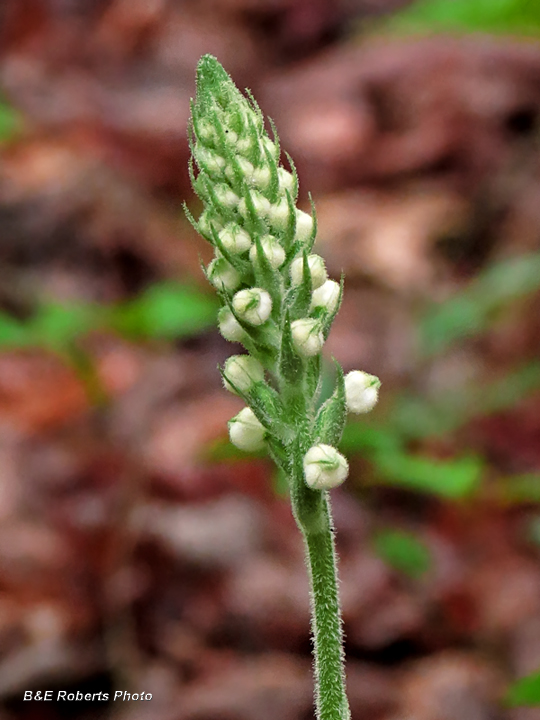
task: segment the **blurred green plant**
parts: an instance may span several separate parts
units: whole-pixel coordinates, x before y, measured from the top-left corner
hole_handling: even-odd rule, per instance
[[[433,495],[448,500],[467,499],[484,490],[482,481],[487,465],[483,458],[466,454],[443,460],[410,451],[410,444],[440,438],[458,430],[476,417],[486,416],[510,408],[540,388],[540,361],[527,361],[502,375],[483,382],[474,379],[435,397],[424,396],[417,390],[400,394],[378,422],[371,419],[349,424],[345,429],[341,446],[346,453],[360,452],[371,465],[372,471],[363,483],[390,486]],[[477,338],[497,324],[515,304],[540,289],[540,252],[501,261],[487,268],[463,290],[443,303],[432,307],[419,320],[419,362],[429,366],[437,357],[454,349],[466,339]],[[491,496],[503,504],[540,503],[540,474],[530,474],[492,479],[489,490]]]
[[[377,531],[372,540],[375,553],[388,565],[397,571],[415,579],[421,577],[430,569],[432,562],[431,555],[428,548],[415,534],[392,528]]]
[[[385,28],[402,33],[461,32],[475,32],[532,37],[540,36],[540,15],[537,2],[533,0],[420,0],[398,12],[385,22]]]
[[[0,143],[13,139],[22,123],[22,119],[16,110],[10,105],[0,96]]]
[[[152,285],[136,299],[107,306],[92,303],[68,305],[56,302],[42,302],[29,319],[21,321],[4,312],[0,312],[0,349],[6,350],[33,347],[41,347],[56,351],[61,351],[71,346],[88,333],[99,330],[116,332],[129,339],[150,340],[174,340],[191,336],[215,324],[217,305],[213,298],[188,285],[167,281]]]
[[[510,707],[529,706],[540,706],[540,669],[529,675],[519,679],[508,688],[504,701],[506,705]]]

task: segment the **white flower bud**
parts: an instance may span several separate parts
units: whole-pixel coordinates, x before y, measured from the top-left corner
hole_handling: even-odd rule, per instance
[[[254,184],[262,190],[266,190],[270,186],[271,182],[271,172],[269,167],[265,165],[254,169],[252,176],[252,180]]]
[[[221,222],[214,216],[216,215],[208,212],[209,211],[204,211],[201,215],[199,219],[197,228],[200,234],[212,241],[212,227],[218,232],[223,226]]]
[[[226,389],[235,394],[238,394],[229,381],[241,392],[246,392],[256,383],[264,381],[264,369],[260,362],[254,358],[248,355],[238,355],[229,357],[224,366],[224,384]]]
[[[308,241],[311,237],[313,230],[313,220],[312,216],[300,210],[296,210],[296,222],[295,239],[303,243]]]
[[[289,172],[283,168],[278,168],[278,173],[279,187],[281,192],[285,193],[287,191],[292,194],[295,184],[294,176]]]
[[[197,146],[195,152],[195,156],[200,167],[204,167],[209,174],[213,176],[220,175],[225,167],[226,163],[225,158],[210,150],[202,146]]]
[[[237,133],[232,130],[228,129],[225,129],[225,138],[228,144],[232,146],[236,145],[238,141],[238,137]]]
[[[272,308],[272,303],[271,298],[268,292],[259,288],[252,288],[239,291],[233,298],[233,306],[235,311],[241,319],[248,323],[256,326],[261,325],[269,319]]]
[[[240,254],[248,250],[252,244],[252,240],[248,233],[235,223],[230,223],[218,234],[224,248],[233,254]]]
[[[274,142],[267,136],[263,135],[260,140],[263,151],[268,151],[274,158],[276,155],[276,146]]]
[[[366,413],[372,410],[378,401],[378,394],[380,385],[380,381],[377,377],[361,371],[356,370],[350,372],[346,375],[344,380],[345,386],[345,392],[347,408],[350,412],[358,414]]]
[[[269,219],[274,229],[279,230],[286,230],[289,220],[289,205],[286,197],[281,197],[277,203],[271,205],[269,215]]]
[[[206,145],[210,145],[214,144],[217,139],[217,135],[215,129],[213,125],[210,121],[203,119],[199,119],[197,123],[197,136],[200,141]]]
[[[218,314],[218,325],[221,335],[227,340],[231,342],[241,342],[244,338],[246,334],[244,330],[231,311],[229,307],[226,306],[221,308]]]
[[[258,451],[264,447],[265,430],[262,424],[258,420],[251,409],[247,407],[242,410],[233,418],[229,422],[229,434],[231,442],[240,449],[250,452]]]
[[[313,319],[298,319],[291,323],[291,329],[293,344],[299,355],[303,357],[311,357],[318,354],[321,350],[324,344],[324,336],[317,321]]]
[[[214,187],[214,191],[217,201],[221,204],[230,209],[236,208],[240,200],[238,196],[230,189],[228,185],[224,184],[219,184]]]
[[[340,294],[340,285],[336,282],[332,280],[328,280],[319,287],[313,291],[311,300],[310,309],[312,311],[316,308],[323,308],[330,313],[334,313],[338,305]]]
[[[246,180],[251,180],[253,176],[254,170],[254,166],[246,159],[238,155],[236,159],[243,176]],[[232,182],[235,178],[235,170],[232,165],[227,165],[224,171],[224,173],[228,180]]]
[[[325,283],[327,279],[327,272],[325,267],[324,260],[321,256],[314,254],[310,254],[308,257],[308,265],[310,272],[313,289],[317,289]],[[295,259],[291,264],[290,272],[291,276],[292,285],[299,285],[303,283],[303,257],[301,256]]]
[[[251,135],[246,136],[241,138],[236,142],[236,148],[237,152],[245,155],[249,155],[252,150],[254,146],[253,139]]]
[[[306,454],[303,461],[305,480],[307,485],[312,489],[325,490],[337,487],[342,484],[348,475],[349,469],[348,463],[345,457],[332,446],[321,443],[311,448]]]
[[[266,217],[269,215],[271,207],[269,200],[257,191],[251,191],[251,198],[256,214],[261,217]],[[238,210],[242,216],[242,217],[247,218],[249,213],[245,199],[243,198],[239,201]]]
[[[216,258],[208,265],[207,272],[208,279],[216,289],[221,290],[233,291],[238,288],[242,280],[241,276],[233,266],[223,258]]]
[[[270,235],[267,235],[260,239],[263,252],[269,263],[273,269],[279,268],[285,260],[285,250],[274,237]],[[256,264],[258,256],[256,244],[253,244],[250,250],[249,256],[251,263]]]

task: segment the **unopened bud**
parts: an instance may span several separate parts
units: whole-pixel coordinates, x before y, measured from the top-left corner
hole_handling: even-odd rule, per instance
[[[315,253],[308,256],[308,265],[310,272],[312,284],[312,288],[316,289],[323,285],[327,279],[327,273],[323,258]],[[293,261],[290,268],[291,280],[293,285],[299,285],[303,283],[303,267],[304,261],[302,255]]]
[[[285,251],[278,241],[272,235],[267,235],[260,239],[263,252],[269,263],[273,269],[279,268],[285,260]],[[255,264],[258,259],[257,247],[254,243],[250,250],[249,256],[252,263]]]
[[[279,167],[278,170],[278,174],[279,188],[281,192],[290,191],[288,192],[292,194],[295,184],[294,176],[289,172],[283,168]]]
[[[197,146],[195,153],[195,156],[200,167],[203,167],[211,176],[220,176],[226,164],[225,158],[210,150],[202,146]]]
[[[303,461],[305,480],[307,485],[312,489],[325,490],[337,487],[342,484],[347,477],[349,470],[348,463],[345,457],[332,446],[321,443],[311,448],[306,454]]]
[[[242,410],[233,418],[229,422],[229,434],[231,442],[238,448],[248,452],[258,451],[264,447],[265,430],[250,408],[247,407]]]
[[[213,145],[217,139],[217,134],[213,125],[210,121],[200,118],[197,123],[197,137],[199,141],[205,145]]]
[[[227,359],[224,368],[224,384],[226,389],[237,395],[236,389],[241,392],[247,392],[255,383],[264,382],[264,369],[260,362],[254,358],[248,355],[236,355]]]
[[[245,331],[235,317],[229,307],[226,306],[221,308],[218,314],[218,325],[221,335],[227,340],[231,342],[241,342],[246,335]]]
[[[289,221],[289,215],[290,211],[287,199],[286,197],[281,197],[277,203],[271,205],[269,213],[269,220],[275,230],[280,230],[282,231],[286,229]]]
[[[344,380],[345,386],[345,393],[347,409],[352,413],[361,414],[371,411],[377,403],[380,385],[380,381],[377,377],[361,371],[356,370],[350,372],[346,375]]]
[[[299,355],[303,357],[311,357],[317,355],[321,350],[324,344],[324,337],[319,325],[316,320],[306,318],[297,320],[291,323],[291,329],[293,344]]]
[[[295,239],[303,243],[307,242],[311,237],[314,225],[312,216],[300,210],[296,210],[296,224]]]
[[[254,171],[254,166],[246,159],[240,156],[237,156],[236,160],[243,176],[246,180],[250,180],[252,178]],[[235,168],[231,165],[227,165],[224,171],[225,176],[232,182],[236,178],[235,172]]]
[[[323,308],[330,313],[334,313],[338,304],[340,296],[340,285],[336,282],[332,280],[328,280],[319,287],[313,291],[311,300],[310,309],[312,311],[317,308]]]
[[[233,299],[233,306],[235,311],[241,319],[250,324],[256,326],[261,325],[269,319],[272,308],[272,301],[268,292],[259,288],[251,288],[237,292]]]
[[[214,287],[219,290],[233,291],[238,288],[242,281],[241,276],[233,266],[223,258],[215,258],[209,265],[207,269],[207,275],[209,280]]]
[[[218,232],[222,227],[222,223],[216,218],[215,214],[213,214],[206,209],[201,215],[198,221],[197,228],[200,234],[210,241],[212,240],[212,227]]]
[[[217,201],[224,206],[229,209],[233,209],[237,207],[239,203],[239,197],[230,189],[228,185],[224,184],[219,184],[214,187],[214,191]]]
[[[251,199],[256,215],[263,217],[268,217],[271,207],[269,200],[260,193],[256,191],[251,191]],[[238,209],[239,213],[245,218],[247,218],[249,213],[245,199],[243,198],[239,201]]]
[[[252,176],[252,180],[255,185],[262,190],[266,190],[270,185],[272,178],[270,168],[266,165],[262,166],[254,169]]]
[[[233,254],[240,254],[248,250],[252,244],[252,240],[248,233],[235,223],[230,223],[218,234],[224,248]]]

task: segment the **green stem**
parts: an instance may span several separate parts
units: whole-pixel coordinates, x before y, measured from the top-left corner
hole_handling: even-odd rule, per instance
[[[310,490],[300,477],[301,486],[298,482],[293,483],[291,496],[294,514],[305,539],[311,587],[312,623],[315,663],[315,690],[316,712],[318,720],[350,720],[350,712],[346,695],[342,623],[338,592],[337,561],[334,543],[334,535],[328,494]]]

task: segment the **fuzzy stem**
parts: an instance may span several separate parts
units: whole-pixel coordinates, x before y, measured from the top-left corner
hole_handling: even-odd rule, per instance
[[[319,491],[310,490],[302,481],[301,485],[293,481],[291,496],[294,514],[304,538],[311,585],[312,627],[315,663],[315,692],[316,714],[318,720],[350,720],[350,712],[346,694],[342,623],[338,592],[337,559],[334,543],[334,532],[328,495]]]

